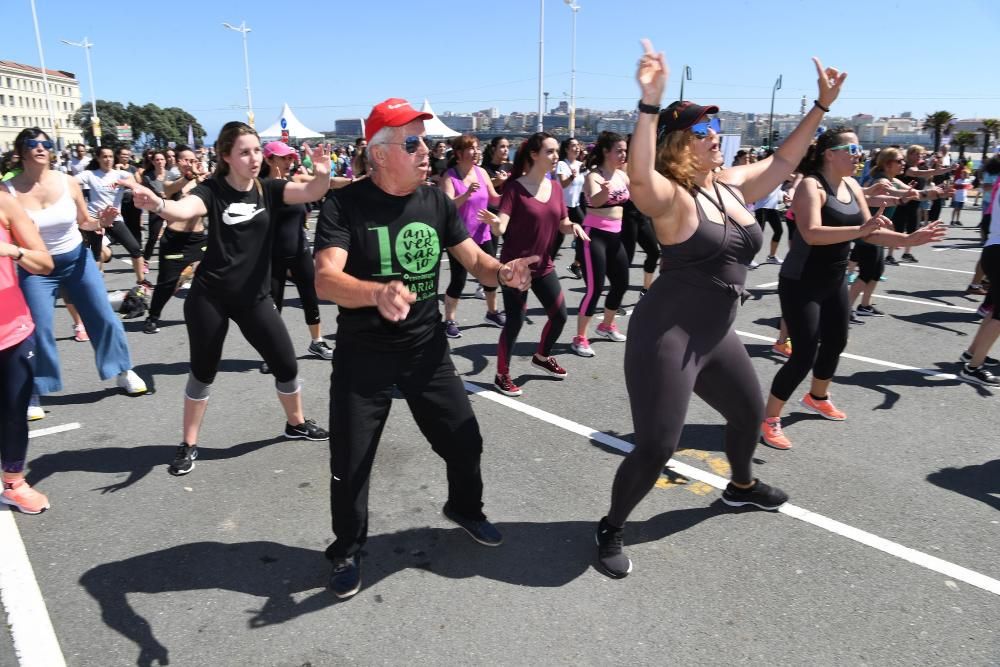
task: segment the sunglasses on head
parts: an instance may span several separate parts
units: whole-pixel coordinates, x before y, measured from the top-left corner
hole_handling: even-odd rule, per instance
[[[837,151],[844,150],[848,151],[851,156],[856,156],[861,155],[863,151],[863,147],[858,144],[850,143],[852,144],[847,144],[831,147],[827,150],[832,150]]]
[[[41,145],[44,149],[48,150],[52,150],[54,145],[52,141],[47,139],[45,140],[33,139],[26,139],[24,143],[28,149],[33,149]]]
[[[721,121],[717,118],[711,118],[695,124],[689,128],[694,135],[699,138],[703,138],[707,136],[710,129],[717,134],[721,134]]]

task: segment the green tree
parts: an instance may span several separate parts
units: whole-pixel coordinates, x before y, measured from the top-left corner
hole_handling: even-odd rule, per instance
[[[126,106],[118,102],[97,100],[97,110],[101,123],[101,142],[103,146],[116,146],[119,142],[114,128],[119,125],[131,125],[131,136],[130,143],[138,143],[145,146],[166,146],[169,142],[186,143],[188,126],[191,125],[196,143],[203,143],[206,132],[195,117],[183,109],[177,107],[161,108],[155,104],[149,103],[140,106],[130,102]],[[90,104],[78,109],[73,118],[74,123],[83,130],[84,140],[91,145],[95,144],[90,121]]]
[[[991,138],[1000,138],[1000,120],[996,119],[986,119],[982,121],[982,126],[979,131],[983,134],[983,139],[982,162],[986,161]]]
[[[951,130],[955,117],[951,112],[941,110],[931,113],[926,116],[923,125],[923,129],[932,131],[934,136],[934,150],[935,152],[940,148],[942,136]]]
[[[114,126],[128,124],[130,121],[128,112],[125,106],[118,102],[111,102],[103,100],[97,100],[97,112],[101,122],[101,145],[115,147],[118,142]],[[88,104],[79,107],[73,116],[73,122],[82,129],[84,140],[87,144],[92,146],[96,145],[90,120],[92,107]]]
[[[977,133],[970,131],[960,131],[953,135],[951,142],[959,147],[959,162],[964,163],[965,159],[965,153],[964,153],[966,146],[974,145],[978,138]]]

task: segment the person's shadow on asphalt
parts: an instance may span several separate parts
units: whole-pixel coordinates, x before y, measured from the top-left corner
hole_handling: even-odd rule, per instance
[[[331,566],[323,551],[265,541],[239,543],[195,542],[100,565],[84,573],[79,582],[100,605],[103,622],[132,641],[141,649],[136,664],[142,667],[169,664],[169,649],[158,640],[150,623],[131,607],[127,598],[134,593],[157,594],[177,591],[222,589],[265,598],[260,609],[247,610],[249,627],[257,628],[280,623],[335,605],[338,601],[326,588]],[[506,541],[495,550],[474,544],[461,529],[424,527],[370,537],[362,553],[371,555],[362,560],[363,590],[377,590],[380,581],[405,569],[416,568],[449,579],[483,577],[517,586],[562,587],[585,573],[595,561],[594,521],[566,521],[562,522],[498,522]],[[625,533],[626,546],[662,539],[726,512],[720,500],[706,507],[668,511],[647,520],[628,523]],[[296,595],[309,591],[310,595],[296,602]],[[427,586],[441,585],[428,580]]]
[[[959,468],[944,468],[927,476],[928,481],[942,488],[959,493],[986,504],[1000,511],[1000,459],[996,459],[983,464],[966,466]]]

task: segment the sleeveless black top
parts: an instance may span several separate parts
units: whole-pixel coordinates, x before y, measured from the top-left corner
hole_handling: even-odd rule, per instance
[[[790,249],[782,265],[779,276],[787,279],[824,281],[835,279],[842,279],[847,266],[851,242],[847,241],[828,245],[810,245],[804,241],[801,233],[792,236]],[[850,201],[845,203],[838,200],[835,192],[821,175],[816,174],[815,178],[823,187],[827,194],[826,201],[821,210],[821,226],[834,227],[861,226],[864,220],[861,208],[855,197],[853,190],[849,188]]]
[[[705,213],[696,191],[692,192],[697,208],[698,224],[694,234],[688,239],[680,243],[661,246],[661,272],[665,275],[691,285],[721,289],[735,297],[740,296],[745,300],[747,295],[745,289],[747,266],[763,245],[763,234],[758,224],[743,226],[725,211],[718,185],[727,189],[741,203],[743,199],[727,184],[714,181],[713,185],[717,201],[712,201],[723,215],[723,224],[718,224],[709,219]]]

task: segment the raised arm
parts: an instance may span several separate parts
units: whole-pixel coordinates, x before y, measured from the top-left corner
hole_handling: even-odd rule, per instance
[[[773,155],[761,161],[724,170],[720,176],[720,180],[738,187],[742,190],[746,201],[755,201],[765,196],[787,178],[798,166],[812,141],[824,115],[837,98],[847,74],[834,68],[824,68],[819,59],[812,57],[818,76],[818,97],[813,106],[796,128],[782,144]]]
[[[180,200],[173,200],[163,199],[147,187],[137,184],[133,181],[123,180],[119,181],[119,186],[127,187],[133,190],[133,203],[136,207],[156,214],[169,222],[189,220],[196,217],[204,216],[208,213],[204,201],[198,196],[187,196]]]
[[[675,184],[655,170],[657,114],[640,112],[633,135],[627,167],[627,172],[630,179],[630,197],[640,211],[651,217],[658,217],[664,214],[673,202],[677,189]],[[649,39],[642,39],[644,52],[639,61],[636,78],[640,88],[642,104],[659,107],[669,76],[669,70],[663,53],[656,53]]]
[[[314,168],[313,174],[314,178],[307,182],[288,182],[284,188],[283,201],[287,204],[301,204],[321,200],[330,188],[331,184],[331,157],[325,146],[321,144],[314,150],[310,148],[307,143],[303,147],[306,156],[312,160]]]

